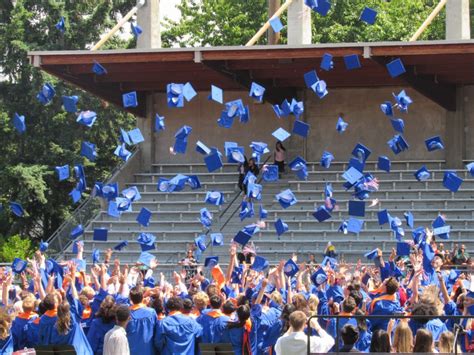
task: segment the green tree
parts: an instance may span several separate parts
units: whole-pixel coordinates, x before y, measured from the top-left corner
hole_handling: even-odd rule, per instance
[[[19,235],[13,235],[0,243],[0,259],[4,262],[12,262],[16,258],[27,259],[25,258],[31,257],[34,251],[33,246],[32,240],[27,238],[23,238]]]

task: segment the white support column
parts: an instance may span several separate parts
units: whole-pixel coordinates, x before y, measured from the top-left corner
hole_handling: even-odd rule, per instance
[[[160,0],[146,0],[145,5],[140,8],[137,13],[137,21],[138,25],[142,28],[143,32],[137,39],[137,48],[144,49],[161,48],[161,39],[160,16]]]
[[[311,9],[304,4],[304,0],[294,0],[292,4],[288,7],[288,45],[298,45],[311,44],[312,39],[311,26]]]
[[[446,40],[463,40],[471,38],[470,33],[470,17],[469,0],[448,0],[446,6]]]

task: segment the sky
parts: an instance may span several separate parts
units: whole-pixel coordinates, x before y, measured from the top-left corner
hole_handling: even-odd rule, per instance
[[[174,7],[181,1],[179,0],[161,0],[160,4],[161,10],[160,8],[161,12],[160,16],[162,20],[165,16],[175,20],[179,19],[180,16],[180,12]]]

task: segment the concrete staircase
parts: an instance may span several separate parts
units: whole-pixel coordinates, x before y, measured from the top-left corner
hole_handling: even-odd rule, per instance
[[[378,198],[381,202],[373,208],[366,207],[365,226],[359,235],[343,234],[337,231],[341,222],[348,217],[348,200],[352,199],[351,193],[344,190],[341,174],[347,167],[346,163],[333,163],[329,169],[322,169],[318,163],[308,163],[309,176],[307,181],[299,181],[292,172],[287,172],[282,180],[275,183],[264,183],[262,203],[268,211],[267,227],[252,238],[256,245],[259,254],[267,258],[273,263],[289,257],[295,251],[305,260],[308,253],[315,253],[320,260],[328,241],[334,244],[339,254],[352,261],[362,258],[364,253],[378,247],[388,251],[396,242],[388,226],[379,226],[376,213],[382,209],[388,209],[392,216],[397,216],[404,221],[403,215],[404,211],[411,211],[415,218],[415,227],[429,226],[439,213],[446,215],[448,223],[451,227],[450,240],[444,242],[446,248],[451,248],[453,243],[464,243],[469,251],[474,250],[474,242],[471,237],[474,230],[474,181],[466,170],[458,171],[458,175],[465,180],[459,192],[453,193],[443,187],[444,161],[405,162],[392,162],[392,171],[388,173],[377,170],[375,162],[367,162],[365,171],[373,173],[380,181],[380,191],[371,195],[371,199]],[[153,166],[153,173],[135,173],[135,182],[128,184],[138,186],[143,200],[134,203],[132,212],[123,214],[120,219],[113,219],[103,210],[89,225],[85,234],[85,255],[89,260],[93,248],[104,250],[124,240],[129,240],[129,247],[118,253],[123,263],[134,263],[141,251],[136,239],[141,232],[148,232],[157,236],[156,250],[152,252],[157,257],[163,268],[176,268],[176,263],[185,256],[187,248],[203,230],[198,218],[200,208],[207,207],[214,215],[213,232],[220,232],[221,227],[226,224],[222,231],[226,245],[221,247],[210,247],[202,254],[202,261],[206,256],[218,255],[224,265],[228,260],[228,245],[236,233],[246,225],[254,222],[256,218],[240,221],[238,211],[232,216],[233,212],[240,207],[241,197],[236,199],[223,215],[219,216],[237,194],[236,184],[238,177],[235,165],[225,165],[219,172],[208,173],[204,164],[180,165],[163,164]],[[155,189],[159,177],[171,177],[178,173],[198,175],[202,185],[202,189],[192,191],[187,187],[184,192],[160,193]],[[333,183],[334,197],[338,201],[339,211],[333,212],[330,220],[320,223],[311,216],[315,209],[323,203],[325,182]],[[289,187],[295,194],[298,200],[297,204],[284,210],[275,199],[275,194]],[[218,190],[225,194],[226,204],[220,207],[203,203],[207,190]],[[150,227],[145,228],[136,223],[137,214],[143,206],[153,211]],[[109,229],[108,242],[97,242],[92,240],[93,228],[104,227]],[[425,182],[418,182],[412,174],[424,164],[432,173],[431,179]],[[282,218],[289,226],[289,231],[278,239],[272,223],[278,218]],[[405,224],[406,239],[411,239],[411,231]],[[260,202],[255,201],[256,214]]]

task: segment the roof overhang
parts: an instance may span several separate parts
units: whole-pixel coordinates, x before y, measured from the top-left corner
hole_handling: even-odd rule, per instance
[[[274,46],[181,48],[141,50],[65,51],[29,52],[30,61],[34,66],[87,91],[107,101],[121,106],[121,95],[126,92],[137,91],[139,95],[139,106],[129,111],[142,116],[146,114],[145,94],[156,92],[165,92],[167,83],[178,83],[191,82],[197,91],[208,91],[212,83],[226,90],[249,89],[252,80],[266,86],[265,99],[271,103],[281,103],[282,99],[296,96],[296,90],[305,88],[304,73],[313,69],[318,69],[318,75],[327,82],[328,88],[351,87],[410,86],[446,109],[452,111],[456,110],[456,86],[474,84],[474,40],[442,41],[405,42],[340,43],[297,46],[282,45]],[[384,65],[399,56],[408,72],[396,78],[391,78]],[[362,68],[350,71],[345,70],[343,56],[352,54],[359,54]],[[334,69],[328,72],[319,70],[320,59],[326,52],[334,56]],[[108,75],[96,76],[91,69],[94,61],[101,63],[108,71]]]

